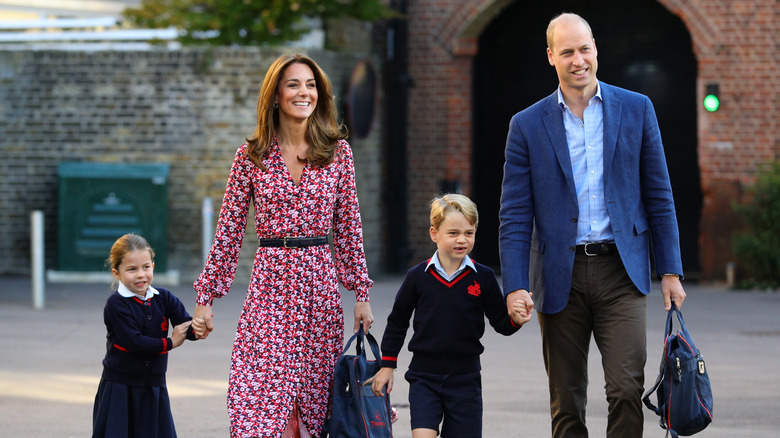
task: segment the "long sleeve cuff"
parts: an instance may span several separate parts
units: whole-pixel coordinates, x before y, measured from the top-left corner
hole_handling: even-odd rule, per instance
[[[359,302],[369,302],[369,289],[367,286],[366,288],[362,288],[358,289],[355,290],[356,301]]]
[[[201,305],[212,306],[214,298],[212,294],[203,292],[199,292],[197,295],[196,299],[196,303],[197,305]]]
[[[397,357],[385,356],[383,356],[381,362],[380,366],[382,367],[397,368]]]

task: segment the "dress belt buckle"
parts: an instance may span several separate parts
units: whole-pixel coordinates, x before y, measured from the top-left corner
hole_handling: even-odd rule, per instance
[[[584,246],[584,251],[585,255],[589,257],[597,256],[600,254],[596,253],[589,253],[588,248],[589,245],[599,245],[599,243],[586,243]]]
[[[288,239],[289,238],[285,236],[284,238],[283,236],[283,246],[285,249],[289,249],[293,247],[288,247],[287,243]]]

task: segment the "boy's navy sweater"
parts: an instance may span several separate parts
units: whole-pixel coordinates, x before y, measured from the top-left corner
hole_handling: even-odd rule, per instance
[[[108,297],[104,310],[104,320],[107,330],[106,354],[103,363],[104,367],[102,378],[108,381],[134,386],[165,386],[165,375],[167,368],[168,351],[173,347],[172,339],[168,337],[168,329],[192,319],[179,299],[166,289],[155,288],[160,293],[145,301],[135,297],[125,298],[115,291]],[[196,340],[193,330],[188,328],[187,339]]]
[[[475,262],[476,272],[469,267],[450,282],[438,274],[433,265],[426,271],[427,260],[409,270],[397,294],[381,343],[382,357],[382,367],[397,367],[397,357],[403,346],[410,319],[413,313],[413,333],[408,348],[413,354],[409,368],[414,371],[441,374],[457,374],[481,370],[479,357],[485,348],[480,341],[485,329],[485,316],[498,333],[509,336],[520,329],[509,317],[503,295],[492,269]]]

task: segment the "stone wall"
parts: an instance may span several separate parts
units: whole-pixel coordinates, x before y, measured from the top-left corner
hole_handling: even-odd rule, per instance
[[[194,49],[127,52],[113,51],[0,51],[0,229],[0,274],[30,274],[29,215],[34,210],[45,211],[46,268],[55,270],[57,257],[58,165],[64,161],[119,163],[166,163],[170,165],[169,193],[168,268],[182,272],[182,282],[190,284],[201,268],[201,199],[212,197],[217,215],[235,149],[255,130],[257,94],[266,69],[273,60],[288,49],[230,48],[200,48]],[[367,257],[372,273],[380,269],[380,162],[381,114],[367,138],[350,138],[356,161],[358,193],[362,209]],[[345,112],[346,90],[352,69],[361,59],[360,55],[323,51],[307,51],[332,79],[340,112]],[[248,273],[255,245],[246,245],[239,269]]]

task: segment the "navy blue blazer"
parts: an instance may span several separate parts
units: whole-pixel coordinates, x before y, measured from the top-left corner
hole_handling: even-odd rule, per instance
[[[510,123],[506,146],[500,210],[499,244],[504,294],[523,288],[534,293],[535,310],[545,313],[557,313],[568,303],[575,252],[578,214],[578,204],[562,114],[556,92],[513,116]],[[652,239],[657,273],[682,273],[678,226],[660,132],[652,103],[647,96],[599,82],[603,101],[604,123],[604,186],[607,209],[619,254],[632,281],[644,295],[651,290],[650,243]]]

